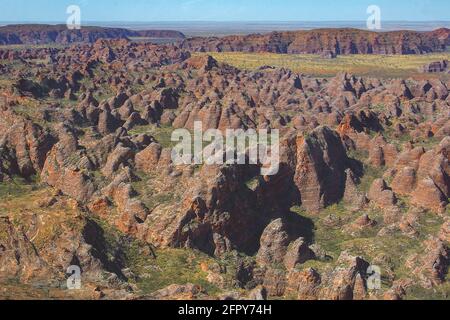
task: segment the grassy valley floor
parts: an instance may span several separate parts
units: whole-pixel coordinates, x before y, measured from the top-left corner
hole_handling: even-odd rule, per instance
[[[297,72],[319,77],[331,77],[341,72],[345,72],[360,76],[364,76],[390,78],[405,78],[409,77],[420,78],[433,76],[436,77],[449,77],[448,75],[440,74],[423,74],[419,73],[418,69],[426,64],[445,59],[450,60],[450,53],[438,53],[422,55],[345,55],[339,56],[335,59],[327,59],[323,58],[318,55],[308,54],[288,54],[254,53],[230,52],[214,53],[207,53],[220,62],[227,63],[241,69],[253,70],[265,66],[270,66],[282,68],[287,68]]]

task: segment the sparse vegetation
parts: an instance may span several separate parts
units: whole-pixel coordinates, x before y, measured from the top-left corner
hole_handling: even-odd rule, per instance
[[[255,177],[251,179],[246,182],[246,185],[250,190],[255,191],[259,184],[260,178],[258,175],[257,177]]]
[[[154,137],[158,143],[160,143],[163,148],[172,148],[178,143],[171,140],[173,128],[169,126],[167,126],[145,125],[147,126],[140,126],[136,127],[129,132],[130,135],[140,134],[145,133]]]
[[[216,294],[217,288],[206,280],[207,274],[201,268],[201,264],[212,264],[214,260],[201,253],[190,250],[175,249],[155,250],[156,259],[140,259],[135,266],[139,272],[140,278],[137,283],[142,292],[149,294],[170,285],[175,284],[183,285],[188,283],[197,284],[210,294]],[[135,259],[138,253],[134,248],[134,255],[130,258]]]
[[[287,68],[299,73],[303,73],[315,76],[326,77],[334,76],[340,72],[346,72],[361,76],[386,77],[400,77],[421,76],[418,72],[418,68],[430,62],[446,59],[450,60],[450,53],[438,53],[422,55],[353,55],[339,56],[335,59],[323,59],[319,55],[305,54],[301,55],[295,54],[250,53],[236,52],[217,53],[213,52],[207,53],[219,61],[229,64],[242,69],[254,70],[260,67],[268,65],[281,68]]]
[[[0,183],[0,199],[7,199],[25,195],[38,187],[36,185],[34,182],[35,180],[34,178],[29,181],[19,177],[14,177],[9,181],[5,181]]]

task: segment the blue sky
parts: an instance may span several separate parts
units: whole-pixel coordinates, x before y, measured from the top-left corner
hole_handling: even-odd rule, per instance
[[[368,6],[374,4],[380,6],[383,20],[422,21],[450,21],[450,0],[444,0],[279,0],[0,0],[0,21],[28,22],[32,21],[43,22],[63,22],[67,20],[66,9],[71,4],[79,5],[82,11],[82,21],[133,21],[140,22],[163,21],[339,21],[365,21],[367,17],[366,10]]]

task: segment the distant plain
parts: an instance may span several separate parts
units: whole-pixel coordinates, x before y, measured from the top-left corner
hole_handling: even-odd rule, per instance
[[[423,74],[419,73],[418,69],[428,63],[445,59],[450,60],[450,52],[446,53],[437,53],[421,55],[343,55],[339,56],[335,59],[327,59],[323,58],[318,55],[306,54],[282,54],[260,53],[224,52],[218,53],[214,52],[212,53],[207,53],[220,62],[224,62],[241,69],[254,70],[264,66],[268,66],[280,68],[286,68],[296,72],[319,77],[332,77],[341,72],[347,72],[359,76],[363,76],[389,78],[394,78],[398,77],[403,78],[412,77],[418,79],[422,78],[439,77],[444,78],[450,76],[442,74]],[[197,53],[197,55],[202,55],[205,53]]]

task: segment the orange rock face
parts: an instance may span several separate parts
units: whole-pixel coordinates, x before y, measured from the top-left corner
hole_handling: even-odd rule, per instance
[[[345,185],[346,154],[341,142],[337,134],[325,127],[316,130],[307,139],[298,141],[297,150],[297,157],[294,181],[300,193],[302,205],[309,210],[316,211],[326,206],[342,199]]]

